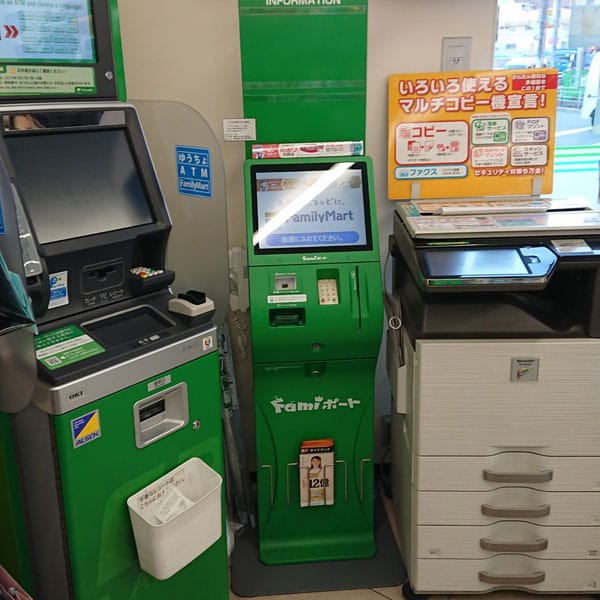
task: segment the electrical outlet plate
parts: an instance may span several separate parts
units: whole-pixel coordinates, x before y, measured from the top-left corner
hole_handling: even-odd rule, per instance
[[[471,66],[471,53],[472,37],[444,37],[442,40],[442,48],[441,71],[461,71],[470,70]]]

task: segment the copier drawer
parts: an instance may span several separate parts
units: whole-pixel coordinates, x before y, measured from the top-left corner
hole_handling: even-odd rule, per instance
[[[416,344],[416,367],[413,403],[413,450],[420,455],[490,455],[505,451],[523,451],[556,456],[600,456],[600,403],[598,399],[600,384],[600,339],[585,338],[574,340],[558,339],[538,340],[419,340]]]
[[[524,520],[545,525],[560,526],[600,526],[600,492],[546,492],[525,488],[510,487],[482,492],[439,492],[415,491],[416,525],[483,525],[505,520]]]
[[[524,554],[535,558],[548,559],[566,559],[575,560],[600,559],[600,527],[548,527],[522,521],[506,521],[483,526],[417,526],[413,539],[414,547],[418,557],[424,559],[483,559],[499,554],[513,553]]]
[[[600,560],[541,560],[522,555],[500,555],[488,559],[474,560],[417,559],[410,574],[411,585],[416,593],[434,592],[438,593],[483,592],[501,588],[523,589],[535,592],[558,593],[569,593],[578,592],[597,593],[600,588]]]
[[[524,486],[547,491],[600,491],[600,457],[573,457],[543,456],[535,453],[519,452],[504,452],[491,456],[442,457],[422,456],[414,456],[414,484],[420,490],[471,491],[492,490],[501,486]]]

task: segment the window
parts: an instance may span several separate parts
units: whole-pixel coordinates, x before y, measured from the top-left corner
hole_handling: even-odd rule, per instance
[[[600,0],[498,0],[498,27],[494,57],[494,68],[518,68],[555,67],[559,72],[558,106],[555,134],[555,170],[553,195],[557,197],[579,195],[595,200],[598,196],[600,149],[600,111],[595,110],[599,99],[600,75]]]

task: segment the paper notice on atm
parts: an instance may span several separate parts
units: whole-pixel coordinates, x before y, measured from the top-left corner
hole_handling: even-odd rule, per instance
[[[36,336],[35,341],[36,359],[50,370],[55,370],[105,352],[104,348],[78,327],[74,325],[70,325]]]
[[[174,487],[170,487],[161,500],[157,505],[154,513],[157,519],[162,523],[167,522],[188,510],[193,504],[191,500],[182,494],[178,488]]]

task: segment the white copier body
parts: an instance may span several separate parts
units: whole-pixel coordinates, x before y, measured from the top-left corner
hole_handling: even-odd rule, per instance
[[[521,589],[537,593],[588,594],[600,591],[600,214],[592,210],[449,216],[414,214],[414,205],[397,210],[394,217],[392,305],[398,306],[397,327],[388,329],[388,368],[394,401],[392,416],[392,489],[411,592],[422,594],[480,593],[500,589]]]

